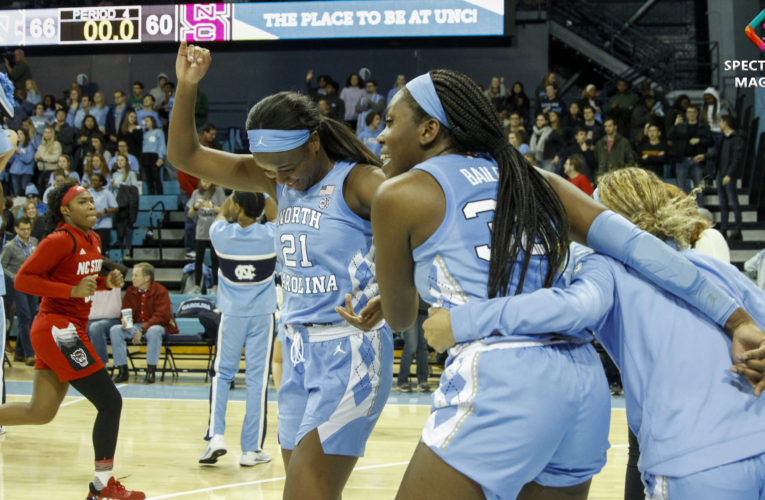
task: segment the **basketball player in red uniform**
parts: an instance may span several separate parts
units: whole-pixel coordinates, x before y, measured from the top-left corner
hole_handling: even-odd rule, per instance
[[[67,181],[49,194],[48,224],[56,224],[56,230],[42,240],[36,250],[21,267],[15,280],[16,289],[28,294],[42,296],[39,312],[32,324],[30,334],[37,357],[33,393],[30,403],[12,403],[0,407],[0,425],[45,424],[54,418],[70,384],[96,407],[97,413],[93,430],[93,441],[95,452],[95,477],[89,488],[87,500],[114,499],[142,500],[145,493],[127,490],[113,477],[112,470],[122,404],[121,396],[87,336],[86,328],[93,295],[96,289],[121,288],[125,281],[119,270],[114,270],[105,277],[99,277],[102,263],[101,244],[97,233],[91,230],[96,221],[96,211],[92,195],[73,181]]]

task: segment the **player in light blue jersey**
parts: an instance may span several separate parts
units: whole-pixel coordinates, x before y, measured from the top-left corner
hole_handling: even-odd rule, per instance
[[[480,331],[507,338],[532,334],[548,329],[565,334],[579,332],[583,327],[592,329],[623,373],[628,424],[640,443],[641,457],[638,463],[646,489],[646,499],[715,499],[736,500],[765,499],[765,398],[756,398],[765,387],[761,362],[747,357],[760,358],[765,350],[765,336],[756,333],[736,349],[734,371],[748,376],[750,383],[730,371],[732,342],[721,329],[695,309],[649,284],[630,268],[607,257],[594,254],[575,264],[573,282],[565,289],[540,290],[531,294],[468,302],[449,311],[439,310],[426,322],[427,335],[439,349],[455,343],[470,342]],[[602,176],[599,187],[602,202],[678,248],[688,248],[693,233],[701,223],[693,195],[671,200],[658,176],[641,169],[628,167]],[[765,324],[765,294],[733,266],[693,250],[685,250],[685,255],[710,279],[746,307],[760,324]],[[748,354],[740,352],[747,347],[759,349]]]
[[[178,84],[169,132],[168,157],[177,168],[220,185],[267,193],[278,201],[275,237],[283,294],[279,331],[283,332],[284,370],[278,398],[279,440],[287,472],[284,499],[338,499],[388,397],[392,384],[393,336],[382,320],[375,273],[370,216],[372,197],[384,179],[379,159],[366,148],[345,125],[321,115],[315,103],[298,93],[284,92],[264,98],[250,110],[246,123],[252,155],[236,155],[201,147],[194,132],[193,107],[198,84],[211,65],[210,51],[181,43],[176,65]]]
[[[378,189],[372,209],[377,271],[385,318],[394,330],[406,328],[416,317],[418,292],[427,302],[448,308],[481,298],[524,293],[561,284],[559,273],[565,261],[570,236],[636,265],[643,273],[673,292],[686,296],[719,323],[756,329],[746,312],[702,275],[690,262],[655,238],[587,197],[564,179],[533,169],[507,141],[491,104],[469,78],[453,71],[435,70],[410,82],[395,96],[386,113],[386,128],[378,138],[390,160],[384,168],[389,179]],[[602,367],[585,331],[560,334],[546,328],[524,338],[497,338],[478,330],[477,339],[452,349],[438,390],[434,394],[432,411],[399,491],[399,498],[487,498],[586,499],[591,477],[604,466],[611,400]]]
[[[212,464],[227,451],[224,440],[225,418],[229,389],[239,367],[242,349],[245,353],[245,371],[247,395],[245,416],[242,428],[240,466],[252,466],[272,460],[270,455],[261,449],[265,436],[268,366],[274,329],[274,314],[277,307],[275,281],[274,224],[261,224],[256,221],[264,213],[265,199],[263,194],[235,191],[223,203],[219,214],[210,227],[210,241],[219,259],[217,305],[221,313],[210,393],[210,414],[205,439],[209,442],[199,462],[203,464]]]

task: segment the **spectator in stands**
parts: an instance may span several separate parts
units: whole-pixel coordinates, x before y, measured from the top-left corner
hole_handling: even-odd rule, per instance
[[[588,105],[585,105],[582,110],[583,116],[583,127],[587,134],[588,143],[594,146],[604,135],[604,129],[600,122],[596,118],[596,113],[595,109]]]
[[[84,160],[89,156],[97,154],[102,155],[107,163],[111,160],[112,154],[106,148],[104,140],[104,136],[100,134],[95,134],[91,136],[89,147],[85,151],[85,156],[82,163],[84,164]]]
[[[46,212],[48,207],[38,202],[35,194],[34,198],[28,198],[19,211],[20,216],[17,218],[25,217],[30,221],[31,229],[31,236],[36,238],[39,242],[48,233],[48,229],[43,218],[39,216]],[[39,212],[38,207],[42,205],[43,211]],[[35,189],[33,184],[29,184],[28,187],[30,186]]]
[[[725,236],[728,226],[729,208],[732,208],[734,213],[735,229],[727,234],[728,241],[742,241],[742,215],[738,200],[738,194],[737,181],[743,176],[745,169],[744,159],[745,139],[736,129],[736,123],[734,117],[729,114],[723,114],[718,118],[723,137],[720,147],[719,160],[719,166],[716,183],[721,212],[720,230]]]
[[[545,95],[539,102],[538,109],[538,113],[543,113],[547,114],[552,111],[562,115],[565,108],[565,104],[558,96],[558,92],[556,86],[548,84],[545,90]]]
[[[47,185],[51,172],[57,168],[59,158],[62,154],[62,146],[60,142],[56,140],[56,136],[53,128],[48,127],[44,130],[42,140],[35,154],[35,158],[39,173],[37,185],[38,185],[38,191],[43,190]]]
[[[504,77],[492,76],[489,87],[484,91],[484,95],[491,101],[494,106],[494,109],[498,111],[505,109],[506,105],[506,89],[504,83]]]
[[[356,106],[356,111],[359,113],[355,130],[357,134],[361,132],[366,125],[366,116],[372,112],[383,113],[386,104],[384,96],[377,93],[377,86],[376,82],[372,80],[368,80],[365,85],[366,93],[360,99]],[[382,122],[378,128],[378,132],[382,132]]]
[[[157,86],[151,89],[147,95],[152,96],[154,109],[157,110],[161,107],[165,99],[165,85],[169,79],[165,73],[159,73],[157,76]],[[146,102],[144,97],[143,105],[146,110]],[[139,122],[143,121],[141,116],[139,116]],[[159,119],[157,121],[159,124]]]
[[[31,235],[31,221],[25,217],[17,218],[15,226],[16,236],[5,244],[0,255],[3,271],[13,282],[20,267],[34,251],[39,241]],[[36,314],[39,302],[37,296],[26,294],[18,290],[14,290],[13,299],[18,320],[17,331],[17,339],[14,358],[17,361],[23,361],[31,367],[35,362],[35,354],[30,337],[30,328],[32,320]]]
[[[22,128],[17,131],[18,140],[14,154],[11,158],[8,170],[10,177],[12,188],[11,193],[15,196],[23,196],[25,192],[25,187],[31,180],[34,173],[34,157],[36,152],[32,144],[30,144],[27,134]]]
[[[118,90],[113,93],[114,103],[110,108],[106,116],[105,132],[109,142],[114,144],[118,143],[118,135],[128,110],[130,108],[126,102],[126,97],[124,91]]]
[[[569,104],[568,113],[561,117],[562,134],[565,142],[569,143],[573,141],[576,130],[584,125],[584,120],[579,101],[573,101]]]
[[[75,126],[75,119],[77,112],[80,108],[81,102],[81,95],[80,91],[76,88],[72,88],[69,92],[66,109],[67,111],[67,116],[66,120],[69,125],[75,130],[79,128]]]
[[[604,124],[605,134],[595,145],[595,154],[598,164],[596,178],[608,172],[629,166],[633,166],[635,162],[634,154],[630,143],[626,138],[618,134],[616,120],[611,117],[606,119]]]
[[[46,94],[43,98],[42,103],[44,107],[44,115],[52,124],[55,120],[55,112],[57,108],[57,104],[54,96],[50,94]]]
[[[47,207],[48,201],[48,197],[50,193],[57,187],[63,184],[67,177],[64,172],[64,168],[58,168],[50,174],[51,183],[46,189],[43,194],[42,201]],[[60,158],[68,158],[64,154]],[[65,163],[62,159],[61,164]]]
[[[166,145],[164,132],[159,128],[157,128],[157,122],[152,115],[147,115],[144,119],[144,124],[143,147],[140,161],[142,180],[146,181],[149,194],[162,194],[163,190],[161,181],[162,175],[161,171],[164,166],[164,161],[166,157]]]
[[[419,301],[417,318],[413,324],[406,330],[401,333],[404,339],[404,345],[400,359],[399,372],[397,379],[397,389],[404,394],[412,391],[412,387],[410,383],[410,373],[411,363],[416,353],[416,376],[418,384],[416,389],[420,392],[430,392],[430,387],[428,383],[429,373],[429,354],[427,342],[424,336],[424,332],[422,328],[422,324],[428,317],[428,304],[418,296]]]
[[[518,113],[523,125],[525,126],[529,123],[530,107],[529,99],[525,92],[522,82],[516,80],[509,91],[506,105],[510,113],[511,121],[512,119],[512,113]]]
[[[96,116],[91,113],[92,105],[91,97],[87,95],[83,95],[80,100],[80,108],[76,111],[72,125],[74,129],[82,129],[84,118],[89,115],[94,117],[94,121]],[[96,128],[98,128],[97,123],[96,124]]]
[[[21,127],[26,133],[29,139],[29,143],[33,146],[35,150],[39,145],[42,139],[42,135],[37,132],[31,119],[28,118],[21,122]]]
[[[242,427],[240,465],[247,467],[271,461],[270,455],[262,450],[265,434],[266,393],[269,361],[274,330],[274,313],[277,307],[274,275],[276,260],[273,252],[274,224],[261,224],[256,221],[264,215],[265,199],[263,194],[236,191],[224,202],[219,214],[210,227],[210,237],[215,252],[220,254],[222,279],[216,303],[222,314],[217,341],[210,392],[210,412],[205,439],[209,442],[198,462],[210,465],[226,452],[224,437],[226,408],[229,389],[239,368],[241,356],[244,348],[247,398],[245,418]],[[252,270],[247,276],[237,271],[245,266]]]
[[[111,326],[120,325],[120,320],[122,304],[122,290],[118,288],[111,288],[106,290],[98,290],[94,293],[86,331],[101,361],[107,366],[108,361],[107,338],[109,338]],[[102,271],[107,273],[116,268],[125,276],[128,271],[128,267],[104,257]]]
[[[35,80],[30,78],[26,80],[25,84],[26,96],[26,100],[33,106],[34,106],[42,102],[42,97],[39,89]]]
[[[329,116],[334,119],[343,122],[345,115],[345,104],[338,94],[339,90],[339,85],[336,81],[332,80],[326,84],[326,94],[325,98],[329,107]]]
[[[323,74],[317,76],[317,87],[312,87],[313,75],[313,70],[309,69],[306,74],[305,80],[306,92],[308,96],[316,102],[319,98],[326,95],[326,85],[331,78],[327,75]]]
[[[556,155],[562,146],[562,139],[559,133],[550,127],[547,117],[541,113],[537,115],[536,124],[534,127],[529,146],[537,161],[539,167],[549,171],[554,171],[553,159]]]
[[[30,66],[28,64],[25,59],[25,53],[20,47],[14,50],[14,63],[12,66],[8,56],[4,57],[4,63],[9,77],[16,88],[25,88],[25,82],[33,78]]]
[[[205,250],[209,248],[211,252],[211,260],[213,275],[213,288],[217,280],[218,258],[211,245],[209,231],[210,227],[226,198],[223,189],[202,178],[187,203],[188,215],[196,220],[194,282],[194,289],[193,294],[201,294],[202,274]]]
[[[145,118],[148,116],[152,116],[155,120],[156,128],[161,122],[160,118],[158,114],[154,109],[155,102],[153,95],[148,94],[144,96],[142,109],[137,110],[137,121],[142,127],[144,131],[146,130],[145,123]]]
[[[546,95],[548,85],[553,85],[557,90],[558,88],[556,80],[558,76],[553,72],[547,72],[543,78],[540,84],[536,89],[535,93],[535,97],[538,103],[547,97],[547,93]]]
[[[111,188],[114,193],[118,190],[120,185],[125,184],[137,187],[138,189],[139,183],[136,172],[130,167],[128,157],[118,152],[115,156],[115,161],[112,169],[111,182]]]
[[[406,83],[406,78],[404,74],[398,74],[394,83],[392,87],[389,91],[386,96],[386,103],[390,103],[394,95],[401,89],[405,87]]]
[[[71,126],[66,121],[66,111],[61,108],[56,110],[55,115],[55,122],[53,123],[53,127],[55,134],[55,138],[59,143],[62,149],[62,154],[72,155],[74,150],[75,133]]]
[[[91,187],[91,178],[93,174],[98,174],[102,176],[105,185],[109,185],[110,178],[109,171],[106,161],[102,154],[93,154],[86,157],[83,167],[83,171],[80,184],[84,187],[89,188]]]
[[[330,117],[329,116],[330,112],[330,108],[328,103],[326,97],[322,96],[317,101],[317,105],[319,109],[319,112],[324,116]]]
[[[168,122],[170,113],[171,113],[174,101],[175,93],[175,84],[168,80],[163,87],[164,91],[162,99],[157,103],[156,108],[164,127]]]
[[[121,140],[117,142],[117,153],[118,153],[126,157],[130,168],[132,170],[137,174],[141,173],[140,172],[140,167],[138,158],[137,158],[129,152],[128,144],[126,140]],[[108,161],[108,167],[109,171],[112,171],[116,162],[116,154]]]
[[[139,158],[141,157],[143,142],[143,129],[137,120],[137,114],[134,110],[129,109],[126,114],[125,118],[118,134],[118,140],[126,142],[129,153]]]
[[[108,256],[111,245],[111,233],[113,226],[113,215],[119,210],[115,196],[109,190],[104,188],[106,184],[104,178],[101,174],[93,173],[90,179],[91,186],[89,190],[92,195],[96,209],[97,222],[92,229],[97,232],[101,240],[101,247],[102,255]]]
[[[559,155],[561,158],[565,159],[573,155],[580,155],[584,160],[585,164],[577,170],[584,175],[592,182],[594,173],[597,171],[597,160],[594,153],[595,146],[587,142],[587,131],[582,127],[575,130],[574,140],[564,146]]]
[[[695,105],[689,105],[686,109],[685,118],[681,115],[677,115],[674,126],[668,131],[668,139],[675,143],[680,157],[675,166],[678,186],[685,191],[690,192],[686,187],[689,176],[693,179],[694,187],[699,187],[703,186],[704,164],[708,149],[713,143],[711,132],[708,125],[698,121],[699,114],[698,109]],[[703,206],[701,191],[697,195],[698,206]]]
[[[723,139],[723,135],[719,121],[722,116],[730,113],[728,109],[721,107],[721,104],[718,91],[713,87],[709,86],[705,91],[703,96],[704,102],[700,115],[700,120],[708,125],[711,132],[713,143],[709,150],[708,159],[705,170],[705,178],[710,181],[716,174],[719,159],[720,147]]]
[[[517,132],[508,132],[508,141],[522,154],[527,154],[530,150],[529,145],[523,142],[519,133]]]
[[[129,327],[122,316],[121,324],[110,327],[110,334],[114,364],[118,371],[114,378],[115,384],[128,381],[126,340],[131,339],[132,345],[142,345],[145,334],[147,370],[143,383],[154,384],[156,368],[159,359],[164,334],[177,334],[178,330],[172,315],[171,303],[167,289],[162,285],[154,281],[154,266],[145,262],[134,265],[132,272],[132,285],[127,288],[122,303],[122,309],[131,309],[133,326]]]
[[[204,125],[199,133],[199,140],[201,145],[211,148],[221,150],[222,146],[218,140],[217,142],[217,129],[215,125],[211,123],[208,123]]]
[[[44,106],[41,102],[35,105],[34,112],[30,119],[37,133],[41,135],[45,127],[51,125],[51,122],[45,114]]]
[[[676,97],[675,101],[665,115],[665,125],[664,130],[669,131],[676,123],[678,115],[685,116],[687,108],[691,105],[691,102],[689,96],[685,94],[681,94]]]
[[[644,130],[647,123],[663,118],[663,113],[661,116],[656,106],[656,98],[652,93],[644,96],[638,104],[634,106],[631,113],[630,128],[630,136],[633,144],[638,145],[643,142],[644,136]],[[660,178],[663,174],[658,174]]]
[[[569,181],[571,182],[581,190],[590,196],[592,195],[594,190],[590,182],[586,176],[580,172],[586,167],[585,160],[581,155],[576,154],[566,158],[563,168],[563,170]]]
[[[640,167],[654,172],[660,178],[664,178],[664,167],[668,159],[666,143],[661,139],[661,131],[657,123],[646,123],[647,132],[646,137],[641,141],[637,151],[637,162]]]
[[[78,172],[74,168],[69,157],[69,156],[61,154],[57,162],[57,168],[50,175],[48,179],[48,185],[54,184],[54,175],[60,171],[63,175],[65,179],[68,178],[73,178],[79,185],[80,179]],[[46,204],[47,202],[45,196],[43,200]]]
[[[344,102],[345,112],[344,119],[346,123],[352,130],[356,130],[357,119],[359,114],[356,107],[366,92],[363,81],[358,74],[354,73],[348,76],[345,86],[340,93],[340,99]]]
[[[594,111],[595,119],[598,121],[602,121],[602,111],[597,101],[597,96],[598,92],[596,86],[590,82],[585,88],[582,93],[582,96],[580,102],[580,106],[582,109],[587,106],[590,106]]]
[[[177,175],[181,193],[179,199],[181,206],[186,207],[188,202],[199,184],[199,179],[178,169]],[[195,231],[196,223],[194,219],[188,215],[188,208],[186,208],[186,214],[184,226],[184,245],[186,253],[186,258],[192,260],[195,258]]]
[[[99,91],[94,93],[93,100],[90,110],[90,114],[93,115],[96,120],[97,125],[102,134],[106,134],[106,122],[109,111],[109,107],[107,106],[104,94]]]
[[[607,116],[614,118],[617,129],[626,135],[629,133],[630,114],[632,109],[638,102],[638,96],[630,90],[629,84],[624,80],[617,81],[617,91],[609,100],[609,108]]]
[[[73,163],[79,166],[91,147],[91,138],[96,135],[101,136],[101,133],[97,126],[95,119],[92,115],[86,115],[83,119],[82,125],[77,132],[77,137],[75,146],[74,159]]]
[[[138,184],[136,174],[127,167],[124,157],[117,164],[125,166],[117,175],[121,178],[116,181],[112,181],[110,188],[114,193],[118,206],[118,210],[115,216],[116,233],[123,261],[132,256],[133,234],[134,225],[137,219],[139,200]],[[129,180],[122,180],[126,173]]]
[[[137,111],[143,107],[144,89],[143,83],[139,81],[135,81],[132,86],[132,93],[130,97],[126,101],[127,105]]]
[[[511,111],[508,117],[508,122],[507,133],[514,133],[518,134],[519,138],[522,143],[527,143],[529,140],[529,134],[526,128],[522,122],[520,113],[516,111]]]
[[[379,135],[380,131],[381,114],[377,112],[373,111],[367,114],[365,120],[366,124],[363,130],[357,133],[358,138],[377,156],[379,157],[381,153],[381,146],[377,141],[377,136]]]

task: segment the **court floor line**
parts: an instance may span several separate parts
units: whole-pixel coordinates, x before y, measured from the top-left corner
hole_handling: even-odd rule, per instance
[[[283,476],[281,477],[271,478],[254,481],[230,484],[176,493],[147,498],[147,500],[160,500],[202,493],[215,491],[219,490],[237,488],[247,486],[276,482],[285,480],[287,478]],[[409,462],[396,462],[394,463],[382,464],[358,467],[354,468],[353,471],[360,471],[402,466],[408,465]]]

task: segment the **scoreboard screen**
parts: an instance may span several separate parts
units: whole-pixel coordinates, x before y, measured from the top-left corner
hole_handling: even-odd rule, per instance
[[[0,10],[0,45],[12,46],[108,44],[179,41],[183,40],[197,42],[294,39],[409,37],[506,36],[505,0],[327,0],[306,2],[217,3],[205,4],[115,6],[14,10]]]

